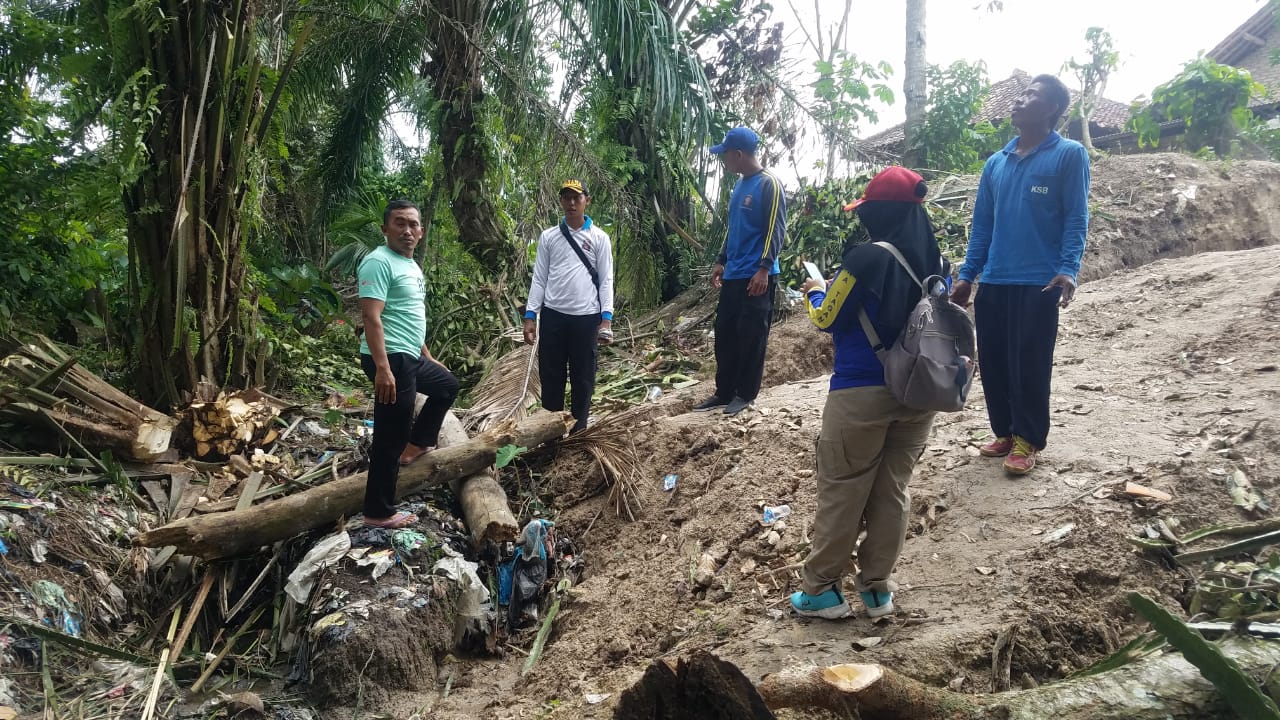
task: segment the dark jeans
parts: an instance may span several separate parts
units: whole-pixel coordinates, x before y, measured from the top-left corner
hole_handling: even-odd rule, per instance
[[[395,498],[399,467],[399,458],[409,441],[420,447],[435,446],[444,418],[459,393],[459,383],[452,373],[437,362],[405,353],[389,353],[388,359],[396,384],[396,401],[390,404],[378,402],[375,395],[373,437],[369,453],[370,457],[364,508],[364,514],[371,518],[386,518],[395,514]],[[371,356],[361,354],[361,367],[372,382],[376,375],[376,367]],[[429,397],[416,419],[413,414],[419,391]]]
[[[1039,450],[1045,448],[1050,425],[1049,401],[1054,349],[1058,329],[1060,289],[1043,292],[1041,286],[980,284],[974,301],[979,365],[991,430],[998,437],[1019,435]]]
[[[540,338],[538,348],[538,365],[543,409],[563,412],[567,369],[567,375],[570,385],[570,408],[576,421],[572,433],[586,428],[595,383],[598,355],[598,332],[601,319],[599,314],[576,316],[545,308],[541,312]]]
[[[728,402],[736,396],[748,401],[754,401],[758,394],[762,379],[776,287],[776,277],[770,277],[765,294],[758,296],[749,296],[747,292],[748,280],[725,280],[721,286],[715,324],[716,396]]]

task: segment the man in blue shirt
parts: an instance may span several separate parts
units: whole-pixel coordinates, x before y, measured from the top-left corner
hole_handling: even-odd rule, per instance
[[[760,137],[749,128],[741,126],[730,129],[721,143],[710,148],[711,153],[720,156],[727,172],[741,175],[732,192],[728,209],[726,240],[712,271],[711,284],[720,290],[715,326],[716,390],[712,396],[695,407],[694,411],[708,411],[721,408],[726,415],[735,415],[750,407],[758,394],[761,384],[779,266],[778,257],[786,232],[786,200],[781,182],[763,168],[756,155]]]
[[[954,303],[968,305],[973,282],[981,276],[981,285],[974,300],[980,370],[994,440],[981,448],[982,455],[1005,458],[1004,467],[1010,474],[1026,474],[1034,468],[1038,452],[1045,447],[1049,428],[1049,394],[1059,309],[1067,307],[1074,295],[1087,233],[1090,172],[1088,154],[1081,144],[1061,137],[1053,129],[1070,104],[1069,92],[1056,77],[1041,74],[1035,78],[1014,103],[1010,119],[1020,135],[986,161],[979,185],[966,259],[951,294]]]

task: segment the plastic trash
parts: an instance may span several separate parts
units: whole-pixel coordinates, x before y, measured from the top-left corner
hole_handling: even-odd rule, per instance
[[[316,574],[322,569],[338,562],[351,548],[351,540],[347,531],[340,531],[319,541],[303,558],[288,577],[285,590],[294,601],[300,604],[305,604],[314,584]]]
[[[361,567],[372,566],[372,578],[376,580],[380,577],[395,564],[395,557],[390,549],[384,549],[371,552],[357,560],[356,564]]]
[[[57,621],[54,626],[60,627],[63,632],[74,637],[80,637],[81,633],[80,620],[74,604],[67,596],[64,589],[55,583],[45,580],[38,580],[30,585],[30,591],[34,599],[41,605],[54,611]]]
[[[651,387],[646,394],[646,401],[655,402],[662,397],[663,392],[660,386],[655,385]]]
[[[670,473],[663,476],[663,485],[664,491],[673,491],[677,485],[678,479],[678,474],[674,473]]]
[[[483,617],[484,610],[481,606],[489,601],[490,594],[486,586],[481,582],[477,573],[478,564],[464,559],[462,555],[445,544],[440,547],[446,556],[437,561],[432,568],[432,572],[449,578],[457,583],[462,591],[457,606],[457,611],[460,616],[474,618]]]
[[[330,431],[326,428],[322,427],[319,423],[314,420],[306,420],[302,425],[302,429],[311,435],[318,437],[327,437],[330,435]]]
[[[504,606],[509,605],[513,586],[515,557],[510,559],[497,565],[498,585],[498,604]]]
[[[418,550],[428,544],[429,538],[424,534],[418,531],[410,529],[402,529],[395,532],[392,537],[392,543],[396,550],[401,553],[412,557]]]
[[[508,627],[514,629],[538,620],[538,602],[548,575],[547,535],[555,523],[542,519],[534,519],[529,522],[522,531],[517,551],[513,560],[511,597],[508,607]]]
[[[775,506],[764,506],[762,523],[765,525],[771,525],[791,514],[791,510],[790,506],[786,504]]]
[[[7,546],[1,538],[0,540],[0,555],[7,555],[9,551]]]

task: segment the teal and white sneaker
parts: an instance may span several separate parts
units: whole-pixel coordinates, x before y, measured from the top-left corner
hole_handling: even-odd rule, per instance
[[[860,597],[866,608],[868,617],[875,618],[894,613],[893,596],[892,592],[865,591],[860,593]]]
[[[844,618],[852,614],[851,608],[838,588],[832,588],[815,596],[801,591],[793,593],[790,597],[791,606],[798,615],[833,620]]]

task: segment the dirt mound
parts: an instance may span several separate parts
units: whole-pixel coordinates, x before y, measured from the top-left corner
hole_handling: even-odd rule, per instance
[[[825,378],[779,384],[763,392],[757,411],[742,418],[683,413],[691,397],[665,397],[652,417],[638,423],[632,434],[645,461],[644,513],[636,523],[617,520],[597,496],[561,510],[557,524],[586,544],[589,572],[564,606],[539,667],[521,686],[510,663],[473,668],[470,686],[432,705],[433,718],[518,717],[540,710],[554,717],[608,717],[620,692],[638,680],[652,659],[708,649],[740,666],[750,679],[798,662],[877,661],[930,683],[974,691],[991,690],[997,638],[1009,648],[1000,655],[1014,685],[1050,682],[1110,654],[1139,631],[1122,594],[1139,589],[1172,607],[1189,600],[1185,576],[1134,550],[1126,539],[1159,519],[1185,529],[1242,517],[1223,485],[1226,474],[1242,469],[1265,495],[1273,493],[1280,463],[1273,459],[1280,380],[1272,355],[1280,337],[1280,246],[1159,261],[1082,286],[1076,303],[1063,317],[1052,404],[1054,427],[1036,477],[1012,481],[973,447],[988,436],[980,393],[965,412],[940,416],[913,483],[913,529],[898,570],[900,613],[881,625],[859,616],[842,622],[800,621],[785,613],[787,594],[796,589],[814,512],[813,450],[826,388]],[[543,474],[542,483],[567,489],[565,501],[596,482],[585,459],[566,452]],[[1126,480],[1165,490],[1174,500],[1154,507],[1134,501],[1119,492]],[[793,355],[821,337],[815,329],[803,336],[798,317],[784,325]],[[772,528],[761,526],[761,504],[789,504],[793,514]],[[1220,439],[1258,425],[1252,440],[1225,449]],[[675,491],[661,490],[665,473],[679,474]],[[503,699],[478,689],[496,685],[513,690]],[[871,650],[856,650],[854,639],[880,638]]]
[[[715,294],[696,287],[656,314],[643,330],[667,337],[678,326],[680,350],[704,361],[704,384],[664,396],[629,432],[643,461],[642,515],[635,523],[619,520],[601,496],[599,469],[585,453],[562,451],[530,475],[536,491],[559,507],[556,526],[583,542],[588,571],[560,611],[542,658],[529,679],[519,678],[519,659],[459,665],[452,695],[404,700],[435,718],[609,717],[620,693],[637,682],[654,658],[675,658],[703,648],[734,662],[752,679],[790,664],[877,661],[931,684],[985,693],[1007,676],[1016,687],[1054,681],[1115,651],[1140,630],[1123,597],[1137,589],[1173,608],[1190,599],[1186,576],[1134,550],[1127,539],[1159,519],[1184,529],[1243,517],[1223,487],[1226,475],[1242,469],[1265,495],[1273,492],[1277,474],[1274,408],[1280,391],[1273,355],[1280,337],[1280,246],[1218,254],[1203,251],[1274,245],[1280,230],[1280,166],[1263,163],[1208,164],[1177,155],[1104,158],[1093,165],[1093,222],[1078,300],[1062,317],[1052,408],[1054,425],[1041,468],[1031,480],[1010,480],[975,448],[988,437],[980,388],[965,412],[940,416],[913,483],[913,524],[898,571],[900,613],[879,625],[861,616],[837,623],[797,620],[786,613],[816,508],[812,458],[831,361],[830,337],[813,329],[799,303],[780,303],[757,411],[736,418],[686,412],[705,393],[713,366],[709,328]],[[1173,501],[1151,507],[1119,492],[1127,481],[1171,492]],[[761,524],[761,506],[788,504],[793,514],[769,528]],[[1221,440],[1251,428],[1252,440],[1226,448]],[[666,474],[678,476],[674,491],[662,490]]]
[[[1087,281],[1104,277],[1124,268],[1134,268],[1161,258],[1181,257],[1203,252],[1246,249],[1273,244],[1280,238],[1280,164],[1256,161],[1206,163],[1185,155],[1168,153],[1145,155],[1115,155],[1099,160],[1092,165],[1091,224],[1080,280]]]

